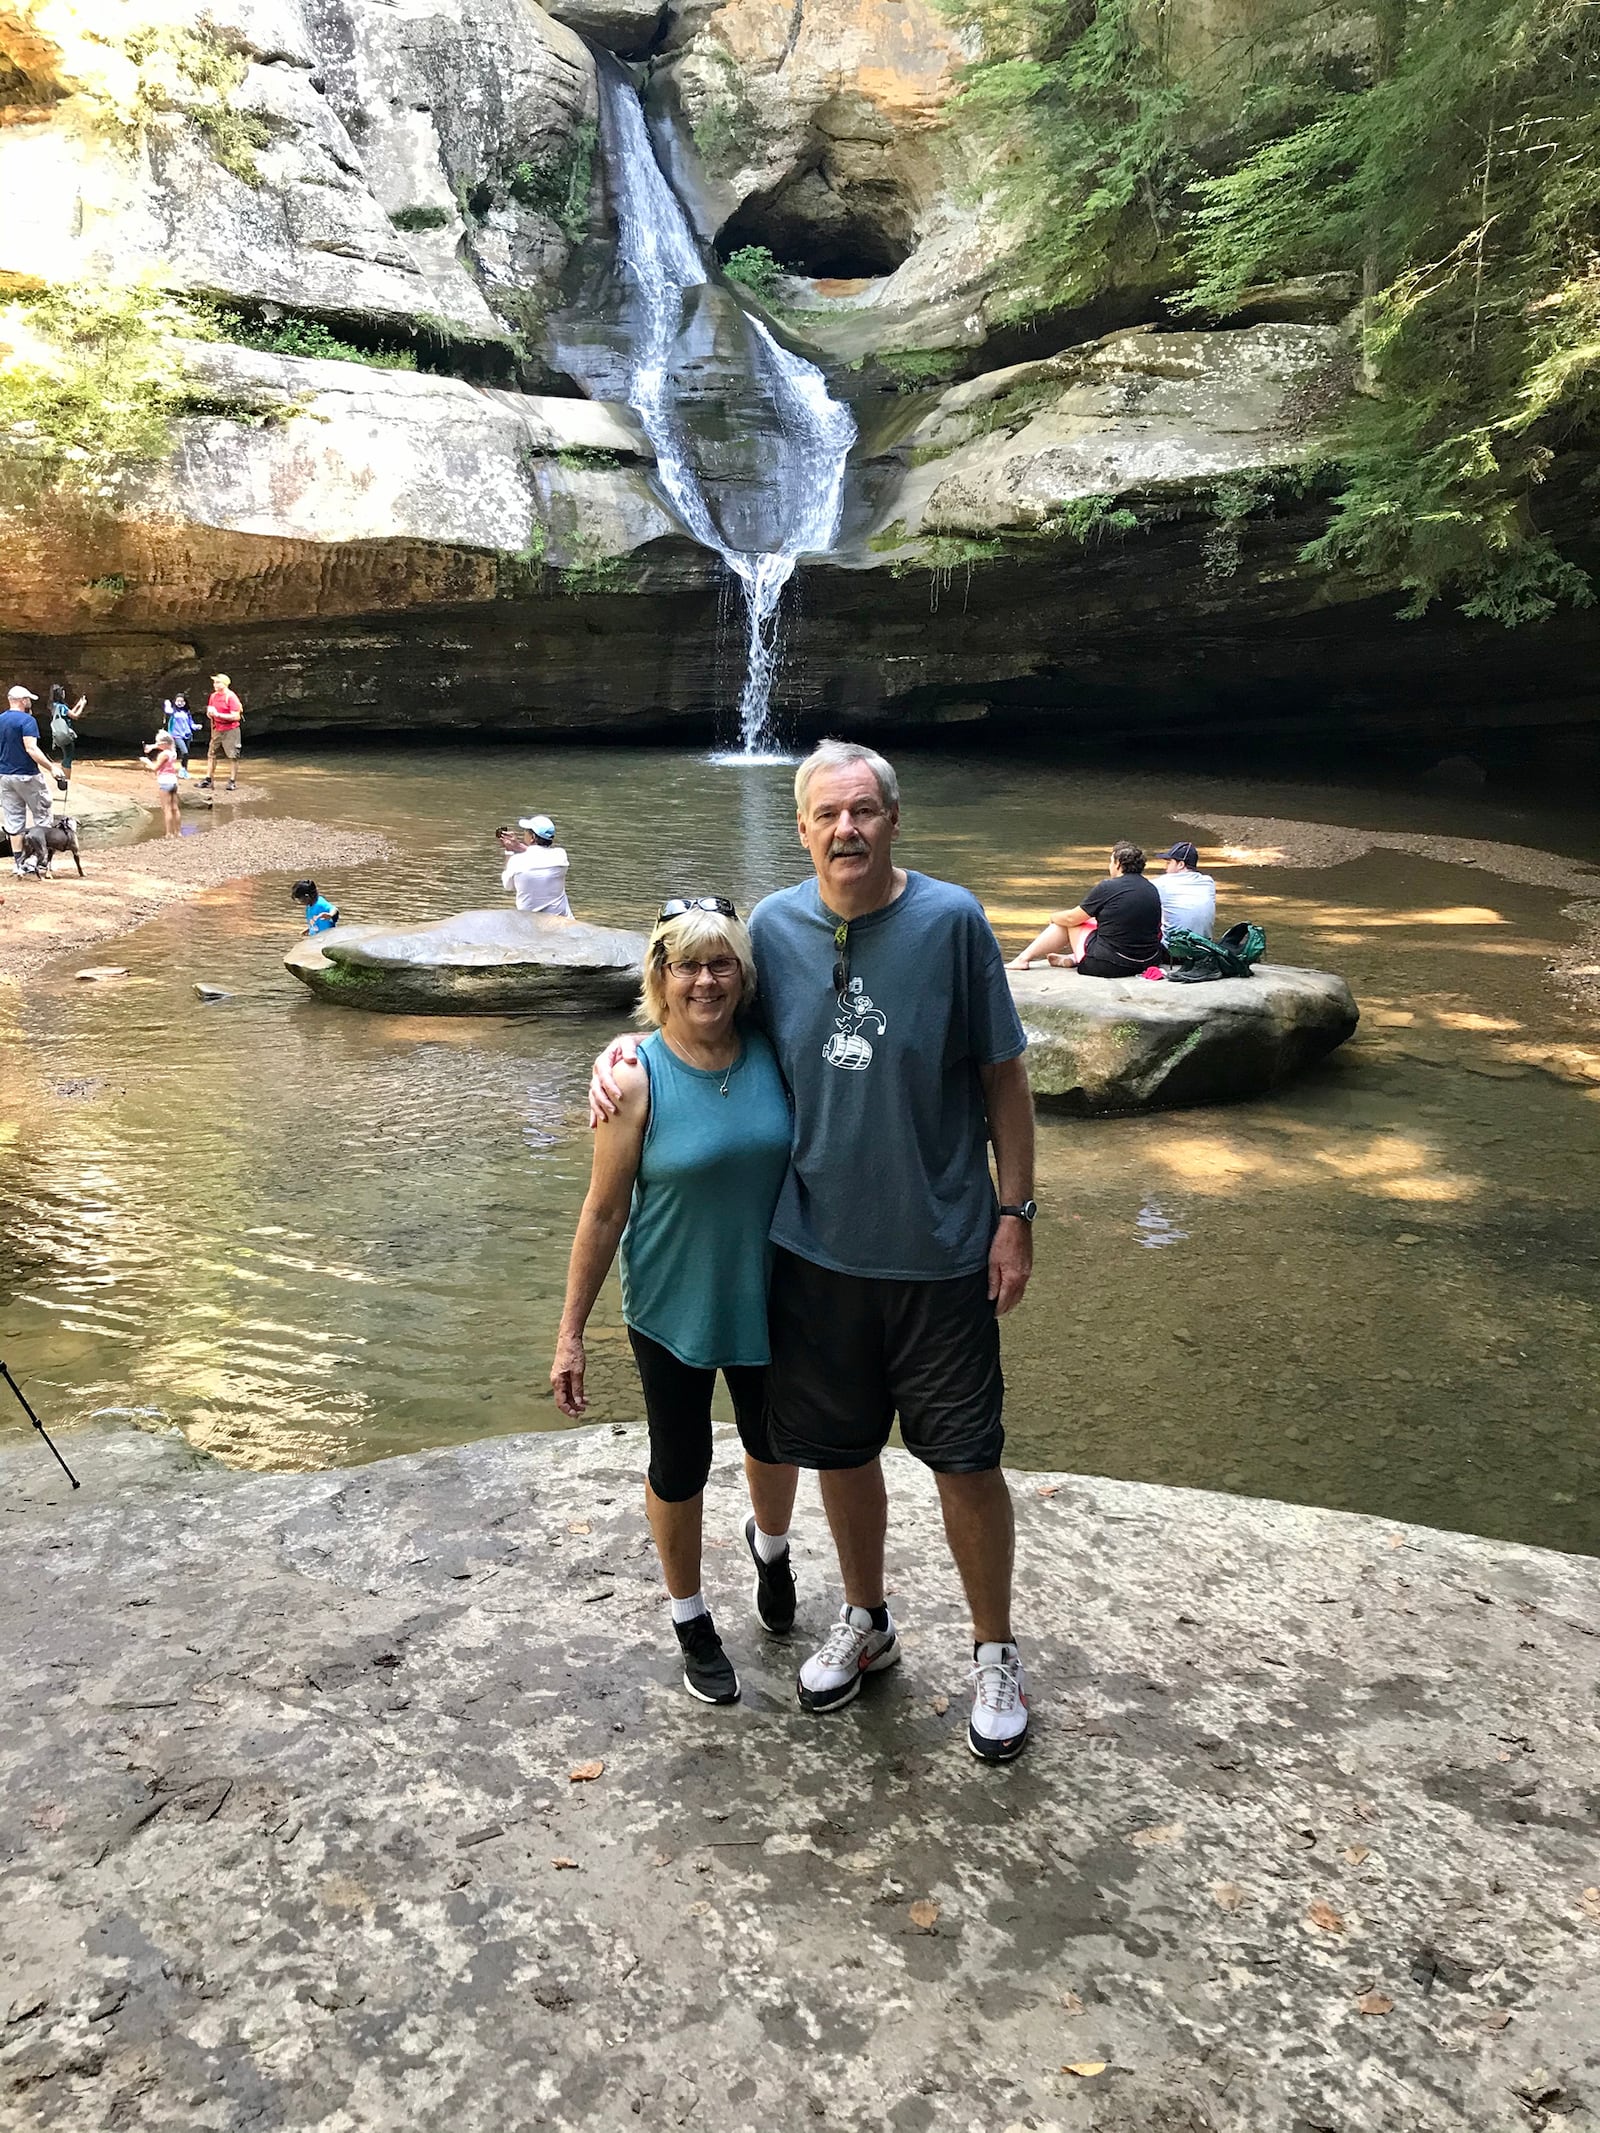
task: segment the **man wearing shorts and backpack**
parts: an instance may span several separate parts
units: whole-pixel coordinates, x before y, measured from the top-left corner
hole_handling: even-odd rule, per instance
[[[826,742],[801,765],[796,778],[797,825],[816,877],[765,899],[751,915],[761,1011],[794,1105],[793,1151],[770,1234],[776,1253],[769,1307],[768,1423],[775,1459],[816,1469],[843,1579],[844,1603],[832,1632],[798,1671],[798,1700],[808,1712],[831,1712],[856,1698],[866,1676],[896,1664],[901,1650],[885,1598],[886,1496],[879,1457],[897,1413],[905,1446],[935,1473],[946,1533],[972,1612],[975,1694],[967,1742],[984,1761],[1007,1762],[1023,1750],[1029,1721],[1024,1673],[1011,1619],[1013,1508],[1001,1469],[1003,1387],[997,1319],[1020,1301],[1032,1269],[1033,1118],[1022,1032],[994,935],[978,902],[963,888],[893,865],[899,818],[897,778],[884,758],[857,744]],[[601,1061],[592,1094],[607,1107],[613,1101]],[[987,1162],[993,1140],[999,1204]]]
[[[235,791],[237,782],[237,761],[241,752],[242,705],[237,695],[232,691],[228,674],[217,674],[212,677],[213,687],[206,706],[211,729],[205,776],[200,782],[202,790],[213,786],[215,764],[219,749],[231,766],[226,790]]]

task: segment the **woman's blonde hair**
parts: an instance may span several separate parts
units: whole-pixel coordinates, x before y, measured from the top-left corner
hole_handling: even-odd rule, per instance
[[[737,1012],[748,1010],[756,995],[757,983],[753,950],[748,930],[742,922],[719,912],[693,910],[657,923],[650,937],[644,962],[641,996],[634,1019],[644,1026],[659,1028],[664,1021],[667,1003],[666,963],[698,957],[706,961],[720,949],[733,955],[739,964],[742,982]]]

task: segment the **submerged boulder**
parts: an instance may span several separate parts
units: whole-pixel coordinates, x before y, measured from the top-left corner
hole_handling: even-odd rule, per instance
[[[285,957],[285,967],[321,998],[370,1010],[400,1013],[570,1014],[631,1007],[638,994],[646,942],[640,934],[511,910],[477,910],[400,930],[379,925],[345,926],[301,942]]]
[[[1027,1065],[1035,1099],[1045,1106],[1087,1115],[1228,1102],[1264,1093],[1334,1050],[1354,1032],[1360,1016],[1346,980],[1329,972],[1262,964],[1249,977],[1201,984],[1082,977],[1075,971],[1043,968],[1011,973],[1012,990],[1028,1039]]]

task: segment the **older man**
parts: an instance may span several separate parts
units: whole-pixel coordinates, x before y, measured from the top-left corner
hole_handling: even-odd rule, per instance
[[[35,694],[20,684],[9,687],[6,711],[0,715],[0,819],[11,845],[15,873],[23,872],[23,836],[32,815],[34,825],[49,824],[52,811],[51,780],[64,792],[67,784],[40,745],[38,726],[33,713]]]
[[[237,787],[237,764],[241,753],[243,708],[226,672],[212,675],[212,690],[205,707],[211,730],[204,778],[198,782],[202,789],[212,789],[219,750],[229,765],[228,792]]]
[[[815,878],[764,899],[750,918],[766,1023],[794,1102],[794,1146],[771,1234],[777,1250],[770,1305],[769,1425],[781,1459],[816,1469],[843,1579],[843,1603],[836,1627],[799,1670],[798,1699],[807,1711],[833,1711],[856,1697],[866,1676],[897,1663],[901,1650],[885,1598],[886,1495],[879,1456],[897,1414],[906,1447],[935,1473],[946,1531],[973,1617],[975,1695],[967,1740],[977,1757],[1000,1763],[1022,1752],[1029,1722],[1024,1672],[1011,1621],[1013,1511],[1001,1468],[1003,1391],[997,1320],[1022,1298],[1032,1267],[1033,1118],[1021,1030],[993,933],[968,891],[894,864],[900,800],[892,766],[868,748],[829,741],[801,764],[795,783],[798,829]],[[752,1547],[786,1545],[787,1536],[755,1536]],[[993,1141],[999,1204],[987,1161]]]

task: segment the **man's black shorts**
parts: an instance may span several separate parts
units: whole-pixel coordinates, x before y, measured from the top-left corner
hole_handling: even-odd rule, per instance
[[[773,1459],[819,1470],[867,1465],[885,1445],[897,1412],[905,1447],[936,1472],[977,1473],[998,1467],[1003,1446],[1003,1385],[998,1324],[987,1290],[987,1270],[948,1280],[894,1280],[845,1275],[815,1265],[781,1249],[776,1252],[769,1307],[768,1425]]]

